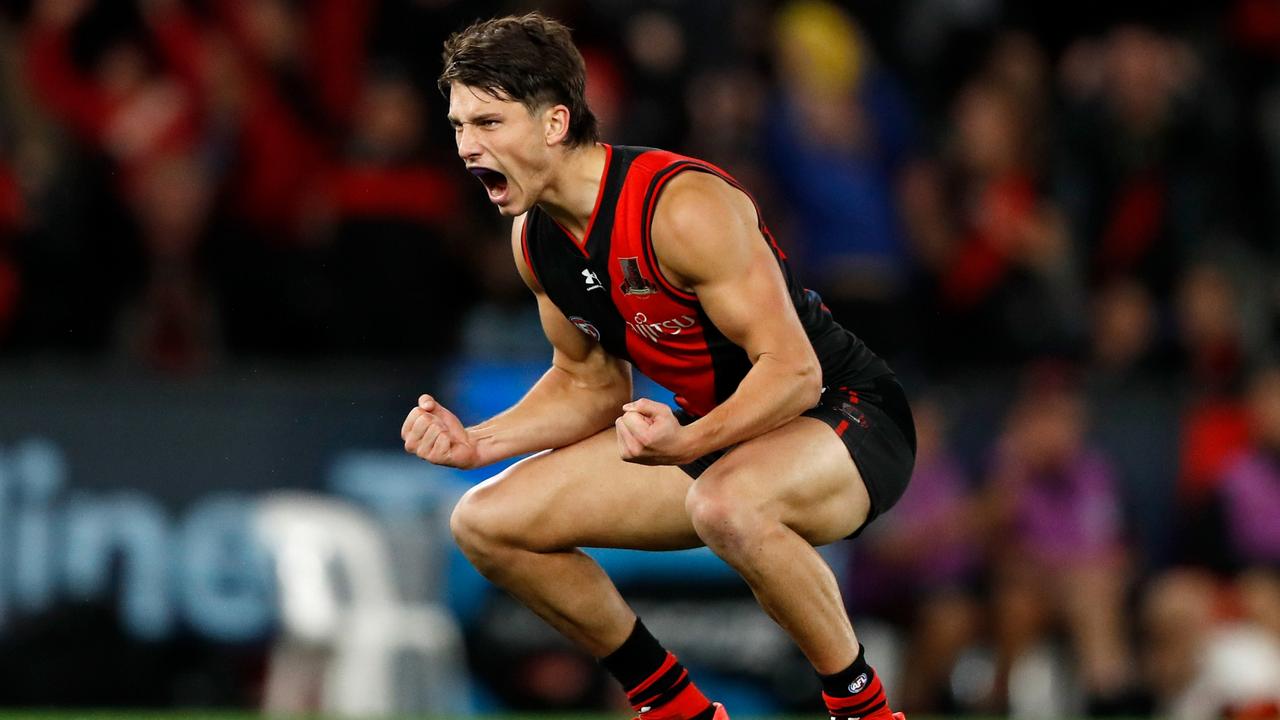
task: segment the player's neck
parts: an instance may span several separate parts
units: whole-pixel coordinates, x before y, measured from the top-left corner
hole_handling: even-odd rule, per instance
[[[562,226],[582,241],[592,216],[605,170],[607,156],[605,148],[598,143],[583,148],[567,150],[554,175],[540,196],[538,204]]]

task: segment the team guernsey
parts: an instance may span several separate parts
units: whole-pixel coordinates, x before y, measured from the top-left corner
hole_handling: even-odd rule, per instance
[[[725,172],[706,162],[660,150],[606,145],[606,166],[593,213],[581,243],[536,205],[528,214],[520,237],[526,263],[550,299],[578,329],[600,342],[606,351],[631,363],[639,371],[675,394],[676,405],[694,417],[703,416],[733,393],[752,365],[746,352],[723,335],[706,314],[696,296],[672,284],[661,271],[655,258],[650,231],[656,204],[665,185],[682,172],[709,172],[746,193],[745,189]],[[816,293],[799,285],[782,251],[761,218],[758,226],[785,276],[793,305],[822,365],[824,386],[856,388],[892,373],[887,366],[850,332],[836,323]]]

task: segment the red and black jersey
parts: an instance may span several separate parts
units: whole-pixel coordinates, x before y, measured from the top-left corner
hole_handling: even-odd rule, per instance
[[[650,230],[657,200],[666,183],[683,171],[707,172],[746,192],[731,176],[713,165],[674,153],[644,148],[605,145],[606,166],[595,208],[581,244],[538,206],[529,211],[521,234],[525,261],[550,299],[579,329],[601,343],[607,352],[629,361],[641,372],[674,393],[677,405],[697,417],[705,414],[732,394],[752,365],[746,352],[724,336],[705,313],[696,296],[673,285],[662,273],[654,256]],[[798,315],[822,365],[824,385],[854,387],[890,372],[889,367],[852,334],[836,323],[816,293],[799,285],[781,250],[761,218],[759,229],[778,261]]]

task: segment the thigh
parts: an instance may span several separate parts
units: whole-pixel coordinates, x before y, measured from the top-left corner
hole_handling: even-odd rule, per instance
[[[734,502],[750,504],[757,511],[786,525],[812,544],[819,545],[842,539],[861,527],[869,515],[871,501],[859,470],[844,443],[826,423],[816,418],[801,416],[770,432],[742,443],[713,463],[696,481],[695,492],[731,497]]]
[[[685,501],[692,479],[676,466],[644,466],[621,461],[613,427],[577,443],[531,456],[471,489],[463,499],[482,518],[488,532],[518,540],[521,545],[537,551],[549,551],[580,547],[604,547],[655,550],[683,549],[702,545],[685,511]]]

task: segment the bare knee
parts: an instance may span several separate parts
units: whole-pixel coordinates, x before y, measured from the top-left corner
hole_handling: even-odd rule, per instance
[[[500,562],[505,554],[519,547],[518,536],[510,532],[510,526],[503,523],[502,516],[506,514],[503,500],[495,495],[490,488],[483,484],[472,488],[459,501],[453,510],[450,519],[450,528],[453,538],[464,555],[482,572]]]
[[[693,484],[686,498],[686,509],[696,533],[705,544],[722,557],[739,554],[757,546],[769,532],[781,527],[750,498],[744,498],[713,478],[704,477]]]

